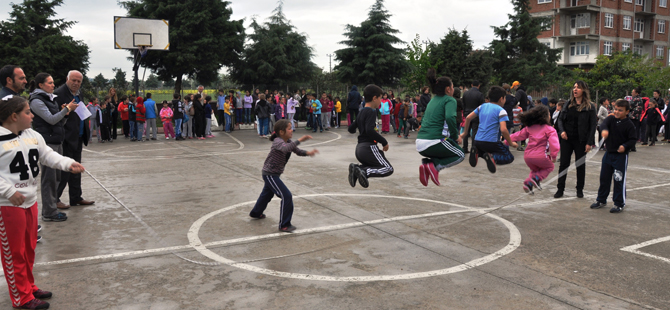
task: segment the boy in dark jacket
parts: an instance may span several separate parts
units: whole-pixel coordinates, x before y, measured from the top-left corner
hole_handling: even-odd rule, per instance
[[[101,141],[99,141],[103,143],[106,141],[112,142],[110,129],[112,122],[111,124],[112,115],[111,117],[112,110],[106,109],[111,99],[109,96],[106,96],[104,101],[101,105],[100,109],[96,110],[95,121],[99,129],[101,137]]]
[[[384,152],[388,151],[389,147],[387,140],[376,131],[376,124],[377,110],[381,103],[382,89],[375,85],[367,85],[364,90],[365,106],[360,112],[357,117],[348,128],[348,131],[353,134],[358,128],[359,134],[355,154],[356,158],[362,164],[358,165],[351,163],[349,167],[349,175],[348,179],[351,186],[354,187],[357,180],[362,187],[366,188],[369,186],[368,177],[385,177],[390,176],[393,172],[393,168],[385,157]],[[378,148],[377,143],[381,143],[383,147],[383,151]]]
[[[612,116],[609,116],[601,123],[602,135],[605,140],[606,150],[602,160],[600,179],[597,201],[590,206],[591,209],[598,209],[606,206],[606,202],[610,192],[612,178],[614,178],[614,191],[613,196],[614,206],[609,213],[618,213],[622,212],[625,205],[626,193],[626,179],[628,159],[628,153],[634,147],[637,140],[636,128],[633,122],[628,116],[630,109],[630,103],[626,100],[620,99],[615,102],[615,108]]]

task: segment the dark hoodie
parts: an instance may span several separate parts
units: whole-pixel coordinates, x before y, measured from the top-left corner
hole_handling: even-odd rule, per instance
[[[362,97],[360,93],[359,94],[358,89],[356,85],[353,85],[350,92],[347,97],[347,108],[350,109],[354,110],[358,110],[362,101]]]
[[[256,105],[255,110],[255,112],[259,119],[262,118],[269,118],[270,116],[270,107],[266,100],[261,99]]]

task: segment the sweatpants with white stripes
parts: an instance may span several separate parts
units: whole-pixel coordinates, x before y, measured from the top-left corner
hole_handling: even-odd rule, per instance
[[[454,166],[460,163],[464,160],[465,156],[462,148],[453,140],[444,138],[441,142],[433,145],[418,153],[432,161],[437,171]]]
[[[617,153],[605,152],[602,160],[600,178],[600,185],[598,191],[597,202],[606,203],[610,192],[612,180],[614,178],[614,186],[613,197],[614,205],[621,207],[625,206],[626,192],[626,181],[628,158],[628,153]]]
[[[280,215],[279,228],[282,228],[291,226],[291,220],[294,207],[291,192],[283,183],[278,175],[263,175],[264,185],[263,189],[254,207],[249,214],[252,217],[257,218],[261,216],[267,207],[268,204],[272,199],[275,194],[281,199],[280,206]]]
[[[2,247],[2,251],[1,260],[5,278],[7,282],[10,298],[14,307],[18,307],[34,299],[33,292],[37,291],[38,287],[34,285],[33,269],[37,236],[37,221],[38,211],[37,202],[27,209],[13,206],[4,206],[0,207],[0,243]]]
[[[361,164],[359,166],[362,170],[366,172],[368,178],[379,177],[385,177],[389,176],[393,173],[394,169],[385,157],[384,152],[378,148],[377,143],[362,142],[364,143],[358,143],[356,148],[355,155],[357,159]]]

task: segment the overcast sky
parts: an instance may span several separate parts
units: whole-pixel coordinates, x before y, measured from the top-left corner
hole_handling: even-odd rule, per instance
[[[507,23],[507,14],[512,12],[511,2],[507,0],[412,0],[385,0],[385,6],[391,15],[390,20],[394,28],[400,31],[399,37],[408,43],[418,34],[425,40],[439,41],[445,35],[449,28],[467,29],[476,48],[484,48],[493,38],[492,25],[499,26]],[[298,31],[308,35],[308,44],[314,48],[314,63],[328,71],[329,59],[326,55],[344,47],[337,43],[343,40],[344,25],[349,24],[358,25],[367,18],[368,10],[375,0],[346,0],[330,1],[298,0],[284,0],[284,13]],[[63,5],[57,8],[58,17],[77,22],[67,33],[76,39],[84,41],[90,49],[90,65],[87,75],[92,78],[101,72],[108,79],[113,78],[112,68],[119,67],[128,72],[132,71],[132,63],[126,59],[129,52],[113,49],[113,16],[126,16],[126,11],[119,6],[115,0],[65,0]],[[245,19],[245,27],[249,26],[252,16],[265,21],[277,4],[277,0],[232,0],[233,19]],[[23,0],[0,0],[0,18],[6,20],[9,16],[11,2],[17,3]]]

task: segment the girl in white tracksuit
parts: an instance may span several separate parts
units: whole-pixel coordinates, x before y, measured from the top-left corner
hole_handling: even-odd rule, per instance
[[[52,292],[40,290],[34,283],[33,270],[37,232],[37,214],[38,210],[36,193],[38,184],[37,179],[40,168],[39,164],[74,173],[80,173],[85,170],[82,165],[69,158],[61,156],[47,145],[41,135],[30,128],[33,118],[27,99],[17,96],[0,101],[0,119],[2,123],[0,129],[0,246],[2,266],[13,307],[20,309],[47,309],[49,304],[39,299],[52,297]]]

